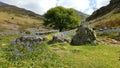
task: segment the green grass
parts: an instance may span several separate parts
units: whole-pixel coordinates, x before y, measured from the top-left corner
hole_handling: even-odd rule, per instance
[[[62,49],[60,45],[62,44],[58,44],[59,48],[60,47],[57,54],[60,56],[62,56],[61,59],[62,61],[63,59],[64,64],[68,66],[68,68],[70,67],[75,68],[82,68],[80,67],[85,68],[118,68],[120,65],[119,66],[120,61],[118,60],[120,55],[120,49],[119,47],[107,46],[100,45],[96,46],[87,45],[85,46],[71,46],[68,44],[65,45],[64,43],[65,46],[62,46]]]
[[[90,44],[79,46],[71,46],[70,44],[66,43],[61,43],[49,44],[45,42],[40,46],[36,46],[34,51],[30,52],[25,52],[25,54],[16,59],[15,60],[14,55],[9,55],[10,49],[13,49],[13,47],[10,43],[10,41],[16,37],[18,36],[14,35],[9,36],[3,35],[4,36],[0,36],[0,68],[9,68],[7,67],[14,68],[12,67],[19,68],[31,68],[29,67],[36,68],[119,68],[120,66],[120,59],[119,61],[120,53],[120,47],[110,46],[103,45],[101,44],[94,46],[90,45]],[[25,50],[24,48],[23,51]],[[48,37],[50,37],[49,35]]]

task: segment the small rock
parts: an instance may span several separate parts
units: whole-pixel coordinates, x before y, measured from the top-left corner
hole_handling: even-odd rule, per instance
[[[111,43],[116,44],[117,42],[117,41],[113,39],[112,38]]]
[[[71,40],[63,36],[53,36],[53,37],[52,41],[55,42],[68,42],[69,44],[70,41]]]

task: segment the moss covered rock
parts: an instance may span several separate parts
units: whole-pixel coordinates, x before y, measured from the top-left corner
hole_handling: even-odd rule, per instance
[[[72,45],[82,45],[88,43],[95,43],[93,42],[97,39],[96,38],[94,31],[91,29],[82,25],[81,24],[77,31],[77,33],[73,38],[71,42]]]

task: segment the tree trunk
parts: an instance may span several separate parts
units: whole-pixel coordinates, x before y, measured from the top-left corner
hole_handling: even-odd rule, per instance
[[[59,28],[59,32],[62,32],[62,28]]]

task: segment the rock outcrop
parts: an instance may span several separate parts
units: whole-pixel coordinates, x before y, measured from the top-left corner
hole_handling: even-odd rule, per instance
[[[107,14],[108,13],[117,8],[120,8],[120,0],[111,0],[109,5],[102,7],[99,9],[93,12],[94,13],[85,20],[88,21],[89,21],[97,18]]]
[[[63,36],[54,36],[52,40],[54,42],[68,42],[69,44],[70,41],[71,40]]]
[[[80,25],[79,29],[78,27],[77,33],[73,38],[71,42],[72,45],[82,45],[88,43],[94,43],[94,42],[96,39],[96,37],[93,31],[87,27],[86,27],[82,25]]]

